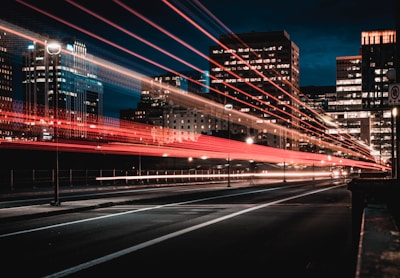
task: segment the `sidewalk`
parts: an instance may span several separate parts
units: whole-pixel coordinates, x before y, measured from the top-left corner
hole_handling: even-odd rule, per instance
[[[400,233],[385,205],[370,205],[364,209],[361,228],[356,273],[356,278],[385,277],[400,277]]]
[[[9,222],[19,220],[49,216],[65,213],[77,212],[79,211],[124,204],[128,204],[147,197],[139,194],[138,195],[110,197],[97,199],[92,199],[77,201],[62,201],[61,206],[54,206],[49,203],[40,205],[25,206],[8,208],[0,208],[0,224]],[[219,184],[223,187],[226,187],[227,181],[200,181],[198,182],[190,183],[160,184],[138,185],[93,186],[82,186],[66,187],[60,192],[60,196],[66,193],[83,192],[107,192],[139,189],[167,187],[172,187],[182,185],[188,185],[195,184],[200,185]],[[25,191],[2,193],[2,199],[16,199],[28,196],[53,196],[53,191],[46,189],[37,189],[34,191]],[[265,180],[261,179],[247,181],[249,180],[232,180],[232,189],[239,187],[250,186],[255,186],[265,184]],[[280,183],[280,179],[274,180],[269,179],[268,184]],[[296,178],[287,182],[295,182]]]
[[[123,195],[119,196],[103,198],[89,199],[74,201],[64,201],[61,196],[61,205],[57,206],[51,205],[51,201],[52,197],[46,197],[50,200],[47,204],[24,206],[5,208],[0,208],[0,224],[20,220],[51,216],[66,213],[76,212],[104,207],[109,207],[117,205],[129,204],[147,197],[147,195],[137,194],[136,195],[124,196]],[[159,187],[172,187],[180,184],[152,184],[150,185],[128,185],[93,187],[88,186],[65,188],[60,192],[60,196],[66,193],[83,192],[113,192],[113,190],[120,191],[124,190],[149,189]],[[53,196],[53,191],[38,189],[38,190],[26,192],[22,191],[2,194],[3,199],[17,198],[25,196]],[[233,188],[246,186],[249,183],[245,181],[236,180],[232,182]],[[226,182],[212,182],[215,184],[221,184],[221,186],[226,186]],[[206,182],[197,182],[198,185],[205,184],[210,184],[210,181]]]
[[[356,278],[385,277],[400,277],[400,235],[398,226],[400,209],[398,199],[400,195],[400,185],[397,180],[385,178],[378,178],[370,177],[354,179],[348,184],[348,188],[352,193],[353,233],[353,237],[359,235]]]
[[[19,220],[30,219],[41,217],[58,215],[60,214],[76,212],[98,208],[105,207],[109,207],[120,204],[126,204],[134,201],[134,199],[131,195],[131,197],[121,197],[98,199],[94,199],[75,201],[69,201],[63,202],[58,206],[54,206],[49,203],[47,204],[25,206],[6,208],[0,208],[0,223],[6,223]]]

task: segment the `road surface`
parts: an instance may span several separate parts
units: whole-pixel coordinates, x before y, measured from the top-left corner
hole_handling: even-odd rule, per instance
[[[126,204],[27,220],[0,224],[0,241],[2,253],[2,272],[14,277],[64,277],[107,277],[161,276],[190,277],[194,276],[229,277],[354,277],[355,258],[352,241],[351,197],[345,183],[332,181],[296,182],[258,186],[228,188],[215,185],[208,187],[183,187],[173,194],[163,188],[151,198],[139,199]]]

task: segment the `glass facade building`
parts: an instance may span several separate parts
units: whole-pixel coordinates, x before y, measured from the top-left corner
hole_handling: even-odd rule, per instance
[[[0,30],[0,109],[7,111],[13,111],[13,68],[11,46],[12,35],[11,35],[4,31]],[[10,137],[14,134],[10,127],[11,123],[8,121],[0,121],[0,138],[5,138]]]
[[[76,128],[69,130],[67,134],[59,135],[65,137],[86,138],[86,132],[84,128],[79,129],[79,126],[83,126],[87,121],[89,117],[103,116],[103,84],[97,75],[97,66],[89,61],[85,44],[75,41],[71,42],[67,41],[59,44],[57,49],[53,51],[50,47],[52,42],[48,41],[45,45],[39,45],[34,43],[28,46],[28,51],[24,54],[23,69],[24,105],[24,113],[49,117],[56,117],[68,121],[76,123]]]
[[[396,31],[390,30],[375,30],[361,32],[361,51],[360,55],[353,56],[337,57],[336,62],[336,97],[334,101],[330,101],[328,107],[327,111],[337,122],[340,128],[334,130],[330,130],[331,133],[342,134],[348,133],[364,144],[370,147],[371,153],[377,161],[385,163],[391,158],[392,146],[392,129],[393,125],[391,112],[391,108],[388,104],[388,91],[389,81],[386,75],[389,69],[394,68],[396,35]]]
[[[211,93],[218,102],[232,104],[236,110],[254,115],[263,120],[297,130],[299,113],[295,109],[300,107],[298,103],[299,81],[299,50],[295,43],[291,41],[289,34],[285,31],[276,31],[272,32],[255,32],[240,34],[224,34],[219,37],[220,44],[209,47],[210,67],[210,76],[212,76],[210,86],[214,89]],[[256,133],[255,139],[259,143],[280,148],[298,149],[298,142],[287,139],[284,134],[275,134],[268,130],[251,131]]]

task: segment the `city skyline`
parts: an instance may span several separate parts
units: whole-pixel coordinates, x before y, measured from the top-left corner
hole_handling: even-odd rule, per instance
[[[285,31],[274,31],[269,33],[275,33],[277,32],[285,34],[285,41],[290,42],[290,48],[292,51],[287,50],[285,45],[280,39],[276,41],[278,45],[271,45],[265,44],[265,40],[271,44],[270,40],[266,39],[266,32],[248,32],[249,36],[240,36],[244,33],[235,32],[238,34],[238,41],[245,41],[250,47],[244,48],[241,46],[235,50],[235,48],[228,49],[224,46],[222,47],[226,50],[218,49],[213,49],[211,45],[208,48],[208,56],[200,51],[194,51],[194,48],[190,47],[190,43],[187,41],[176,39],[175,35],[168,32],[163,25],[159,25],[145,16],[141,17],[141,15],[119,0],[115,0],[114,3],[117,3],[128,12],[140,18],[145,22],[150,24],[164,35],[174,39],[182,45],[201,57],[207,61],[213,62],[212,53],[218,54],[219,53],[223,54],[218,68],[204,67],[206,69],[210,69],[210,73],[213,73],[228,70],[228,67],[232,67],[232,70],[236,70],[240,71],[236,77],[235,75],[236,81],[228,78],[225,82],[239,83],[251,81],[252,82],[257,80],[252,76],[246,76],[244,72],[250,69],[254,69],[255,72],[262,69],[264,73],[257,73],[263,76],[266,74],[266,69],[272,69],[272,65],[280,70],[279,72],[280,76],[276,76],[271,72],[268,77],[262,77],[265,79],[259,81],[280,80],[290,80],[291,84],[287,84],[291,87],[299,88],[299,79],[297,78],[299,74],[298,61],[299,56],[298,51],[299,49],[295,41],[291,40],[290,34]],[[100,41],[100,43],[108,45],[108,49],[111,48],[132,56],[126,63],[138,63],[133,58],[146,62],[153,67],[158,67],[164,71],[172,70],[169,71],[179,75],[173,64],[157,62],[158,56],[145,56],[136,52],[142,49],[133,47],[129,48],[125,45],[112,40],[111,37],[107,37],[108,34],[106,30],[100,34],[94,33],[94,30],[89,30],[76,24],[79,22],[71,22],[44,10],[40,7],[30,4],[22,0],[16,1],[32,10],[42,14],[48,17],[48,19],[57,21],[69,28],[74,29],[83,36],[87,36]],[[271,89],[265,87],[259,96],[254,95],[247,90],[242,92],[246,96],[243,100],[245,103],[247,99],[256,99],[259,101],[254,104],[254,108],[261,103],[271,107],[272,111],[277,110],[277,107],[273,106],[269,97],[276,101],[276,105],[284,105],[284,107],[279,109],[280,112],[290,117],[294,116],[292,121],[284,117],[281,118],[285,124],[289,122],[298,128],[302,129],[306,132],[322,132],[324,136],[328,127],[321,123],[324,129],[318,129],[314,131],[314,126],[303,120],[300,116],[311,117],[300,110],[307,105],[300,103],[291,104],[291,101],[285,100],[283,95],[273,96],[269,94]],[[159,52],[175,60],[189,67],[195,68],[201,72],[203,68],[194,63],[195,61],[184,59],[184,55],[182,56],[175,54],[170,50],[154,44],[140,35],[135,33],[126,27],[122,27],[121,23],[117,23],[112,20],[108,19],[98,11],[94,11],[71,0],[67,0],[63,3],[71,4],[81,12],[85,13],[93,17],[94,20],[98,20],[103,23],[108,25],[112,29],[117,29],[113,32],[121,32],[128,36],[132,39],[136,40],[147,47]],[[219,36],[219,40],[196,21],[200,22],[201,20],[197,18],[193,20],[190,11],[186,7],[180,6],[178,7],[165,0],[163,2],[170,8],[196,29],[215,43],[221,45],[220,43],[222,35]],[[64,35],[59,35],[41,34],[40,38],[35,36],[32,31],[32,35],[28,36],[23,33],[14,32],[12,28],[4,27],[6,31],[22,37],[26,40],[34,42],[38,39],[38,43],[45,45],[53,39],[57,40],[62,37],[67,37]],[[242,107],[244,108],[234,112],[240,114],[240,117],[235,118],[231,111],[228,115],[228,122],[232,122],[236,121],[242,123],[245,112],[250,110],[246,107]],[[146,75],[144,73],[139,75],[130,75],[130,83],[132,78],[143,82],[147,82],[147,80],[141,78]],[[90,39],[81,37],[77,35],[71,38],[79,41],[93,43]],[[218,73],[216,83],[224,82],[227,75]],[[272,129],[270,130],[265,130],[265,133],[272,134],[274,145],[276,140],[276,130]],[[262,110],[261,118],[267,118],[265,114],[276,116],[274,112],[269,113],[269,112]],[[205,13],[210,11],[196,0],[199,9],[201,8]],[[76,92],[61,89],[62,93],[66,92],[65,95],[74,95]],[[291,131],[290,136],[303,140],[304,140],[303,133],[298,137]],[[285,142],[284,147],[295,147],[296,150],[298,145]],[[248,52],[252,52],[253,53],[245,54],[239,59],[235,53]],[[179,90],[170,98],[175,97],[178,101],[181,93]],[[215,108],[219,111],[224,111],[224,106],[218,104]],[[254,34],[258,34],[261,43],[253,44],[256,40]],[[232,95],[237,95],[232,97],[237,99],[238,89],[232,88],[233,90]],[[392,64],[385,64],[385,68],[382,68],[382,75],[384,70],[388,70],[387,66],[393,65],[393,61],[388,61]],[[147,65],[142,67],[144,71],[149,71],[154,70]],[[226,94],[226,88],[220,88],[218,93]],[[169,94],[174,90],[170,87],[166,87],[166,92]],[[285,91],[284,94],[294,99],[294,98],[289,91]],[[280,51],[286,56],[279,56],[278,53],[274,53],[275,50]],[[138,94],[142,91],[138,88],[131,92]],[[54,82],[55,87],[61,84],[62,80]],[[291,109],[300,115],[291,114],[290,110],[286,111],[287,109]],[[342,150],[338,150],[339,154],[347,153],[347,150]],[[283,74],[289,74],[289,69],[293,70],[293,74],[286,76]],[[231,56],[234,56],[241,61],[233,61]],[[129,103],[127,108],[134,108],[133,103]],[[285,140],[290,137],[285,132],[281,135],[287,138]],[[283,89],[277,84],[270,84],[275,87]],[[121,100],[116,98],[118,96],[112,96],[115,97],[115,102],[120,102]],[[184,120],[180,120],[181,125],[185,124]],[[293,67],[287,61],[293,61]],[[112,75],[118,70],[112,69]],[[302,119],[302,124],[307,125],[296,124]],[[124,59],[124,55],[120,55],[120,59]],[[372,91],[370,95],[375,95],[375,91]],[[118,110],[125,109],[121,105]],[[190,129],[190,125],[186,124],[186,128]],[[102,49],[107,50],[106,46],[98,49]],[[62,63],[60,69],[65,69]],[[123,71],[129,71],[126,66]],[[275,124],[275,118],[270,121]],[[118,72],[125,76],[127,73]],[[95,22],[88,22],[89,26]],[[389,58],[393,58],[392,51]],[[249,121],[253,121],[253,118],[249,117]],[[336,134],[337,130],[334,130],[332,134]],[[46,56],[42,56],[47,62]],[[336,140],[335,136],[329,135]],[[64,59],[60,59],[59,62],[64,61]],[[49,90],[49,96],[51,96],[51,91]],[[53,66],[53,70],[58,67]],[[253,84],[254,87],[260,88],[259,87]],[[316,111],[316,115],[321,116]],[[104,77],[107,79],[112,76]],[[47,121],[51,122],[50,117]],[[85,19],[88,17],[79,17]],[[219,129],[217,125],[215,130]],[[207,24],[201,23],[208,27]],[[96,54],[95,51],[90,53]],[[209,111],[207,112],[214,113],[213,111]],[[96,26],[96,28],[100,28],[100,26]],[[224,29],[228,31],[228,27]],[[33,61],[37,61],[36,57]],[[54,72],[52,76],[56,76]],[[116,82],[120,82],[119,78]],[[297,91],[293,94],[297,95]],[[358,151],[356,155],[360,155]],[[269,140],[267,145],[270,145]],[[343,144],[339,143],[340,147]],[[86,54],[86,47],[84,52]],[[261,54],[257,52],[264,52]],[[185,102],[187,97],[185,95]],[[57,26],[51,26],[55,28]],[[60,28],[59,30],[65,30]],[[277,63],[276,65],[272,63]],[[183,72],[183,70],[178,71]],[[263,100],[268,98],[268,100]],[[222,102],[217,103],[222,104]],[[25,43],[20,44],[24,45]]]
[[[83,41],[87,44],[89,52],[147,75],[156,75],[164,73],[165,71],[112,47],[54,19],[51,15],[110,41],[178,71],[187,70],[187,66],[172,59],[131,37],[109,24],[115,24],[160,47],[204,70],[208,70],[208,62],[176,42],[135,15],[129,9],[136,11],[152,22],[160,26],[207,55],[209,47],[216,43],[179,15],[168,4],[179,9],[216,39],[221,35],[230,31],[238,34],[242,33],[285,30],[300,49],[300,86],[314,86],[335,85],[335,59],[339,56],[358,55],[359,51],[362,31],[377,29],[395,29],[394,0],[382,0],[378,6],[370,1],[309,1],[305,2],[291,1],[272,3],[261,3],[256,0],[246,1],[246,6],[237,1],[169,1],[147,1],[143,3],[125,3],[121,1],[111,1],[97,5],[67,1],[62,1],[49,5],[44,1],[12,1],[0,14],[0,18],[47,35],[61,38],[74,37]],[[110,21],[107,23],[89,14],[88,11],[95,13]],[[32,8],[34,7],[50,14],[45,15]],[[74,5],[76,3],[89,10],[85,11]]]

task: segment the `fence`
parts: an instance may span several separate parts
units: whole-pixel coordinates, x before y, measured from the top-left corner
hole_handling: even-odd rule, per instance
[[[106,169],[60,169],[58,173],[59,186],[95,185],[133,185],[137,184],[172,183],[179,183],[216,180],[221,180],[228,179],[223,175],[227,173],[222,170],[197,170],[193,169],[189,170],[144,170],[140,171],[136,170]],[[54,169],[42,170],[44,169],[13,169],[9,170],[0,170],[0,190],[11,190],[27,188],[52,187],[56,184],[57,175]],[[97,180],[101,178],[111,178],[108,180]],[[235,179],[234,172],[229,178]],[[132,179],[129,177],[137,177],[140,176],[140,179]]]
[[[237,169],[228,174],[226,169],[208,169],[203,170],[199,169],[173,170],[140,170],[133,169],[129,170],[117,169],[59,169],[58,174],[58,182],[59,186],[77,186],[92,185],[96,186],[119,185],[163,184],[168,183],[187,183],[194,182],[248,180],[259,179],[273,179],[286,181],[286,179],[309,179],[333,177],[331,171],[323,170],[315,171],[268,171],[257,173]],[[0,172],[0,191],[14,190],[30,188],[42,188],[55,186],[57,181],[57,174],[54,169],[43,170],[35,169],[16,169],[6,170],[2,169]]]

